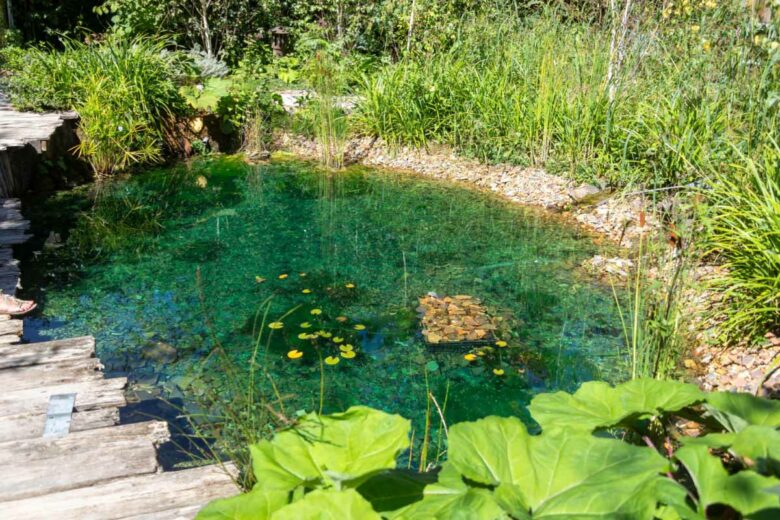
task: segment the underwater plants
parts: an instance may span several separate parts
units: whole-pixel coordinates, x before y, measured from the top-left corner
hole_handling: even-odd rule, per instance
[[[701,518],[724,519],[740,513],[745,518],[766,518],[780,514],[780,403],[745,394],[705,393],[693,385],[640,378],[614,387],[602,382],[585,383],[576,393],[539,394],[529,408],[543,432],[533,436],[517,417],[494,417],[451,425],[447,433],[448,458],[436,471],[417,474],[398,468],[398,459],[409,446],[410,422],[399,416],[360,406],[333,415],[306,414],[270,439],[250,446],[255,486],[243,495],[213,501],[198,514],[197,520],[238,519],[248,520],[285,519],[307,520],[329,515],[336,518],[415,519],[595,518],[668,519]],[[680,417],[690,418],[698,427],[698,436],[685,436],[680,427]]]

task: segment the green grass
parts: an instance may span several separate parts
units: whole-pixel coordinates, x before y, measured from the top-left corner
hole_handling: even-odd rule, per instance
[[[764,29],[754,27],[745,11],[725,6],[664,20],[651,15],[641,16],[641,27],[632,33],[613,101],[605,82],[610,60],[610,29],[597,24],[568,21],[552,11],[521,19],[482,18],[466,24],[453,47],[432,55],[412,55],[363,79],[363,100],[355,119],[359,132],[382,137],[391,144],[425,145],[444,142],[482,160],[537,165],[583,180],[601,179],[618,186],[641,185],[653,188],[687,184],[701,177],[710,164],[733,158],[733,145],[747,153],[764,143],[777,114],[770,94],[776,72],[771,64],[775,51],[752,38]]]
[[[727,338],[735,341],[745,337],[755,337],[780,327],[780,148],[775,144],[766,147],[757,161],[744,156],[730,168],[713,173],[713,187],[709,196],[711,203],[705,220],[709,233],[709,252],[722,262],[725,272],[715,281],[724,298],[724,305],[717,308],[716,312],[725,321],[719,326]]]

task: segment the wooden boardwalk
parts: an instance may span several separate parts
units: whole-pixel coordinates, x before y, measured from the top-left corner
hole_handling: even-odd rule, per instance
[[[120,425],[120,408],[125,406],[126,377],[104,379],[101,364],[95,356],[95,340],[90,336],[38,343],[20,344],[24,321],[0,314],[0,482],[0,520],[56,519],[60,520],[119,519],[192,519],[201,506],[212,499],[235,494],[237,489],[225,471],[216,465],[162,473],[156,447],[170,439],[168,424],[159,420]],[[22,218],[19,200],[0,200],[0,288],[7,294],[15,294],[19,281],[19,268],[10,247],[27,239],[28,222]]]

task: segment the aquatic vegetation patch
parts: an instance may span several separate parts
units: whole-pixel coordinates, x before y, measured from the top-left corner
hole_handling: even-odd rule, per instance
[[[235,158],[207,158],[118,180],[73,226],[73,236],[61,248],[43,251],[24,270],[24,284],[43,305],[42,313],[27,319],[27,333],[49,338],[96,334],[99,354],[110,373],[127,373],[136,385],[188,403],[209,392],[203,385],[229,394],[229,378],[246,383],[256,343],[261,336],[262,368],[273,378],[293,409],[336,411],[360,403],[413,416],[426,406],[428,392],[442,401],[448,393],[447,413],[452,420],[474,419],[492,413],[523,415],[530,398],[541,390],[574,389],[582,380],[619,378],[625,369],[619,323],[610,291],[578,276],[572,267],[599,250],[590,238],[560,221],[466,189],[396,173],[352,167],[331,176],[311,164],[278,159],[266,165],[250,166]],[[431,292],[477,296],[501,324],[501,336],[470,352],[475,360],[464,360],[463,353],[431,352],[424,343],[415,309],[419,295]],[[159,363],[139,355],[146,346],[160,341],[178,350],[176,362]],[[237,368],[231,377],[215,362],[213,351],[220,346]],[[133,219],[138,205],[155,218],[148,230]],[[54,267],[65,261],[79,276],[50,275]],[[56,204],[44,220],[65,237],[67,229],[59,229]],[[265,375],[256,382],[258,392],[273,392]],[[91,221],[99,215],[106,225],[95,229]],[[78,237],[90,230],[88,242]]]

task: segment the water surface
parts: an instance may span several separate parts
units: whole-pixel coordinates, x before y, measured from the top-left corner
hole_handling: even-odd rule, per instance
[[[191,402],[203,392],[194,371],[206,370],[215,382],[225,376],[214,363],[202,366],[218,343],[240,367],[248,367],[264,315],[266,319],[258,360],[290,398],[292,409],[317,409],[320,395],[320,355],[339,357],[338,365],[325,365],[324,411],[335,411],[359,403],[417,418],[425,412],[427,390],[447,402],[446,413],[450,422],[494,414],[527,416],[525,406],[536,392],[576,388],[583,380],[620,378],[620,328],[610,291],[580,274],[577,265],[600,250],[591,237],[555,217],[505,202],[495,196],[405,174],[354,167],[332,176],[310,164],[281,159],[250,167],[237,158],[218,158],[155,170],[102,186],[93,209],[88,187],[32,204],[34,229],[42,239],[53,229],[63,234],[64,246],[42,249],[40,240],[32,244],[23,270],[27,295],[40,299],[40,311],[26,321],[26,334],[36,340],[92,334],[97,338],[98,354],[110,373],[128,375],[142,395],[159,393]],[[423,344],[415,311],[418,297],[432,291],[442,295],[468,294],[480,298],[502,323],[499,335],[509,347],[488,349],[470,363],[459,353],[431,350]],[[344,343],[354,344],[355,358],[347,359],[337,353]],[[299,339],[299,334],[323,331],[314,350],[311,339]],[[176,350],[176,362],[157,355]],[[304,353],[298,360],[287,357],[290,349]],[[268,323],[280,321],[282,328],[270,329]]]

